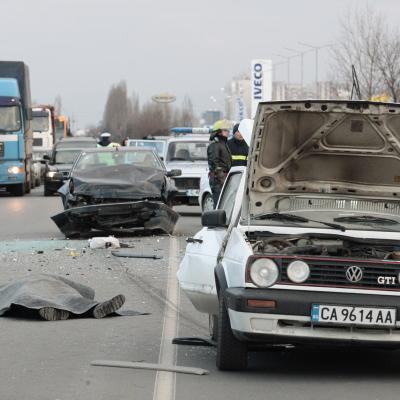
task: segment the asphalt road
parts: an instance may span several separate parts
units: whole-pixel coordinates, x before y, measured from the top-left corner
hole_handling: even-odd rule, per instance
[[[147,312],[151,315],[106,318],[102,320],[76,318],[64,321],[48,322],[30,318],[1,318],[0,399],[9,400],[86,400],[205,399],[305,399],[397,399],[400,388],[400,351],[336,349],[290,349],[251,354],[250,367],[246,372],[218,372],[215,367],[215,349],[206,347],[175,346],[170,343],[171,338],[177,336],[206,336],[208,331],[207,318],[199,314],[179,292],[176,284],[175,273],[185,247],[185,238],[200,229],[200,216],[197,208],[178,208],[182,214],[174,236],[126,237],[120,239],[139,252],[161,255],[161,260],[115,258],[108,250],[89,250],[85,240],[66,241],[48,217],[61,210],[60,198],[44,198],[38,188],[31,195],[21,198],[0,195],[0,284],[19,277],[40,272],[58,274],[93,287],[99,299],[106,299],[118,293],[126,294],[127,302],[123,308]],[[100,359],[109,360],[159,362],[209,369],[210,375],[199,376],[91,366],[89,362]]]

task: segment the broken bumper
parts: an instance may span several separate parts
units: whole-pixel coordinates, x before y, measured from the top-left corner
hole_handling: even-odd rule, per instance
[[[134,202],[127,202],[77,207],[68,209],[61,213],[51,217],[57,226],[67,237],[76,236],[87,233],[93,230],[113,232],[133,232],[139,229],[157,230],[161,230],[167,233],[172,233],[179,216],[177,213],[163,203],[159,202],[140,201]]]

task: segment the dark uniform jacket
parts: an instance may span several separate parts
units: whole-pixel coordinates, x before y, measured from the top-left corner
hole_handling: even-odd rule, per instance
[[[246,166],[247,164],[247,160],[249,149],[249,148],[247,144],[244,140],[238,140],[234,137],[227,142],[227,143],[230,150],[232,159],[232,167],[239,166]]]
[[[209,169],[211,174],[217,170],[221,170],[226,173],[230,171],[231,165],[231,154],[226,139],[219,137],[214,137],[210,145],[208,146],[207,151]]]

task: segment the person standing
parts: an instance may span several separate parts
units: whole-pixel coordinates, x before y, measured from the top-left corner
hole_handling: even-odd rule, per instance
[[[231,167],[232,160],[231,159],[231,154],[227,143],[230,127],[230,123],[226,120],[218,120],[213,126],[212,133],[210,137],[211,142],[207,149],[209,172],[209,182],[213,197],[214,205],[215,209],[219,198],[219,196],[227,175]]]
[[[113,142],[111,142],[111,134],[107,132],[105,132],[101,134],[98,142],[97,147],[117,147],[121,146],[117,143]]]
[[[241,166],[247,166],[247,160],[249,149],[249,147],[243,137],[239,129],[239,124],[236,124],[233,128],[233,136],[227,143],[231,153],[232,161],[232,167]]]

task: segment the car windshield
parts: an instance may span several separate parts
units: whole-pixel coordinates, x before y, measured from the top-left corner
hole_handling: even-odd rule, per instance
[[[20,130],[21,126],[21,122],[19,108],[18,106],[0,106],[0,131],[12,132]]]
[[[159,156],[163,156],[165,146],[165,142],[161,141],[154,141],[136,140],[132,140],[129,142],[129,146],[135,147],[146,148],[150,148],[155,150]]]
[[[41,132],[45,132],[49,131],[49,117],[47,116],[36,116],[34,115],[31,123],[32,131]]]
[[[158,169],[162,169],[162,165],[152,151],[98,151],[100,152],[83,153],[81,157],[78,161],[75,170],[82,170],[101,167],[110,166],[134,165]]]
[[[208,142],[202,141],[177,141],[175,142],[173,141],[169,143],[167,155],[167,161],[207,161],[207,150]]]
[[[70,150],[65,151],[56,151],[55,156],[55,164],[73,164],[75,160],[80,153],[80,150]]]
[[[92,141],[76,141],[70,140],[72,141],[66,140],[68,141],[61,141],[57,143],[57,147],[58,149],[63,148],[80,148],[84,149],[89,148],[95,148],[97,144],[94,140]]]

